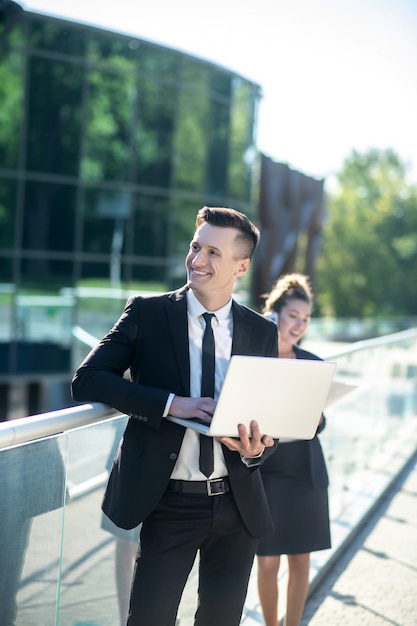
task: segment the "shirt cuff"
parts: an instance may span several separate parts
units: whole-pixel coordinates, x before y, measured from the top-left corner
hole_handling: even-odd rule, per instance
[[[167,400],[164,411],[162,417],[164,418],[168,416],[170,407],[175,396],[175,394],[171,393],[170,393]]]
[[[241,456],[241,460],[248,468],[255,467],[261,464],[261,459],[265,448],[263,449],[261,453],[256,456],[252,457],[247,457]]]

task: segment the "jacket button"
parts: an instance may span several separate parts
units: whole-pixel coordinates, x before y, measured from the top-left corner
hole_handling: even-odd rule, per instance
[[[177,454],[175,453],[170,453],[169,457],[171,461],[172,460],[176,460],[177,458]]]
[[[148,417],[146,416],[142,416],[143,421],[146,422],[148,421]]]

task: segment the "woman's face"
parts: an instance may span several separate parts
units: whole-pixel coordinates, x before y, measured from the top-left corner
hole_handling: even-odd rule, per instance
[[[281,309],[278,319],[278,333],[280,345],[289,347],[297,343],[305,333],[308,327],[311,315],[311,305],[299,299],[293,298],[288,301]]]

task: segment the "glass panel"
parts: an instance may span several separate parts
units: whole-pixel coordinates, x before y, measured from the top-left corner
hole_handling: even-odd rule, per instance
[[[177,97],[177,90],[175,86],[166,85],[158,83],[153,80],[141,80],[139,87],[139,119],[136,139],[137,143],[138,163],[137,182],[160,187],[168,187],[171,183],[171,175],[173,140],[175,113],[175,105]]]
[[[24,216],[23,248],[37,250],[73,251],[74,247],[76,190],[74,186],[32,182],[28,182],[26,186]]]
[[[61,289],[72,285],[72,261],[60,261],[46,254],[39,254],[21,259],[21,282],[16,300],[16,310],[17,316],[14,337],[17,342],[16,369],[19,373],[37,374],[42,372],[65,373],[70,372],[71,354],[70,346],[73,321],[73,301],[71,296],[61,293]]]
[[[102,180],[128,180],[130,173],[130,165],[132,153],[132,145],[135,103],[136,99],[135,75],[131,73],[116,74],[102,69],[90,70],[88,77],[90,88],[86,128],[85,155],[82,166],[82,175],[85,179]],[[121,59],[120,64],[124,67],[130,65],[130,61]]]
[[[156,259],[152,262],[143,261],[137,264],[132,265],[130,272],[132,288],[133,287],[138,284],[146,291],[164,291],[170,287],[169,280],[167,276],[169,261],[165,259]]]
[[[128,293],[112,290],[107,287],[97,287],[97,280],[91,281],[86,279],[82,281],[82,287],[77,288],[77,324],[98,341],[106,334],[107,334],[121,314],[128,297]],[[85,274],[96,274],[100,270],[88,264],[83,264],[83,270]],[[84,346],[83,354],[76,361],[75,368],[79,365],[88,352],[90,347]],[[95,286],[89,286],[92,282]]]
[[[104,288],[108,289],[110,285],[110,262],[109,257],[100,262],[84,261],[82,264],[80,286],[85,286],[92,285],[92,288]]]
[[[174,204],[175,208],[174,212],[175,218],[173,234],[173,254],[176,261],[178,269],[181,268],[179,275],[184,276],[184,264],[195,229],[195,220],[197,213],[204,204],[204,202],[198,203],[194,200],[189,200],[185,198],[175,198]]]
[[[208,98],[209,88],[211,76],[210,67],[191,58],[183,57],[181,65],[181,87],[191,91],[201,91],[205,93],[206,101]]]
[[[201,191],[204,187],[207,146],[207,122],[209,107],[209,102],[207,96],[207,74],[194,64],[190,63],[184,63],[182,75],[182,83],[194,85],[194,89],[181,89],[178,95],[178,115],[176,127],[175,146],[174,156],[175,160],[175,185],[185,190],[192,190]]]
[[[211,92],[222,96],[230,99],[231,91],[231,86],[232,76],[220,70],[212,69],[211,71],[210,88]]]
[[[23,46],[25,38],[25,17],[22,8],[16,4],[13,8],[17,10],[6,13],[5,19],[4,16],[0,25],[0,47],[2,55],[9,47],[19,46]]]
[[[252,86],[237,77],[233,82],[233,95],[231,117],[230,155],[229,172],[229,192],[232,197],[248,202],[251,200],[251,176],[256,152],[253,140],[253,134],[255,99],[257,93]]]
[[[133,263],[129,270],[129,282],[165,281],[164,276],[166,261],[169,254],[168,243],[170,228],[169,200],[165,197],[139,195],[136,200],[136,205],[131,225],[129,229],[129,248],[130,258]],[[159,289],[163,289],[163,283],[159,285]],[[140,287],[147,289],[146,285]]]
[[[0,587],[3,591],[0,606],[0,624],[54,624],[60,571],[60,556],[65,495],[65,442],[56,438],[50,438],[0,451],[0,496],[1,504],[0,527]],[[14,618],[18,604],[17,623]]]
[[[73,282],[73,260],[58,260],[55,255],[44,252],[38,252],[31,254],[25,254],[23,251],[20,261],[21,282],[18,290],[23,294],[40,295],[55,295],[59,293],[61,289],[72,286]]]
[[[138,57],[140,42],[137,40],[119,36],[109,33],[93,32],[91,34],[91,40],[88,49],[88,60],[92,63],[104,63],[106,68],[113,67],[119,70],[127,71],[135,71],[136,67],[135,61]]]
[[[127,420],[123,418],[72,431],[68,436],[68,472],[69,502],[66,508],[62,558],[62,577],[60,594],[59,625],[70,626],[77,624],[95,624],[99,626],[113,626],[120,623],[125,624],[132,572],[138,544],[139,530],[124,531],[114,526],[101,512],[101,503],[107,475]],[[123,618],[119,614],[119,601],[122,608]]]
[[[64,24],[56,23],[49,20],[42,20],[33,18],[30,39],[30,44],[33,48],[52,50],[50,51],[79,56],[84,55],[85,49],[85,39],[86,29],[82,26],[72,26],[68,23]]]
[[[5,279],[0,280],[0,348],[1,352],[0,357],[0,372],[5,373],[7,366],[7,348],[1,345],[12,340],[12,331],[14,330],[12,322],[13,308],[13,300],[15,287],[13,287],[11,270],[9,275],[5,275]],[[1,264],[8,265],[2,258],[1,260]],[[5,417],[0,414],[0,422]]]
[[[336,492],[342,488],[346,493],[350,488],[357,489],[355,474],[371,467],[383,450],[389,448],[389,441],[411,415],[415,414],[417,407],[416,401],[417,397],[414,376],[411,365],[417,366],[410,350],[411,346],[409,340],[360,350],[338,357],[337,378],[359,385],[358,389],[343,401],[327,410],[331,427],[324,431],[323,436],[334,475],[339,478],[336,482],[333,478],[331,489]],[[345,492],[345,504],[350,499]],[[363,482],[360,489],[366,489]],[[350,421],[347,429],[346,419]]]
[[[0,177],[0,249],[7,249],[11,250],[15,239],[16,200],[16,181]],[[0,268],[0,281],[4,281],[10,270],[9,270],[4,266],[2,261]]]
[[[156,80],[164,79],[170,81],[176,82],[178,78],[178,74],[180,63],[180,56],[173,51],[150,45],[142,42],[140,45],[140,70],[142,73],[151,75]]]
[[[16,326],[14,330],[14,338],[17,342],[16,363],[16,370],[20,373],[34,374],[43,372],[54,373],[70,371],[71,349],[74,301],[71,295],[65,295],[64,288],[72,285],[72,262],[62,261],[42,256],[21,259],[21,284],[16,299]]]
[[[74,175],[78,173],[81,112],[80,110],[82,87],[82,68],[73,64],[41,58],[32,57],[29,72],[30,81],[28,94],[29,102],[29,115],[27,137],[27,166],[29,170]]]
[[[12,48],[3,48],[0,43],[0,54],[2,58],[0,66],[0,168],[7,168],[17,167],[19,150],[20,134],[22,125],[23,111],[23,83],[22,78],[24,71],[24,60],[22,52]]]
[[[135,210],[133,228],[133,255],[145,257],[148,256],[165,258],[167,254],[169,219],[169,199],[164,197],[144,196],[139,196],[137,200],[137,205]]]
[[[211,106],[209,124],[209,136],[208,159],[207,169],[206,192],[213,195],[217,195],[221,197],[228,196],[227,187],[229,152],[230,114],[229,107],[218,102],[212,101]]]
[[[26,341],[32,344],[28,349],[30,353],[22,353],[20,370],[30,371],[51,371],[58,369],[62,371],[68,369],[69,357],[67,348],[62,349],[63,345],[67,347],[71,344],[72,318],[72,308],[74,303],[72,297],[61,295],[41,295],[17,294],[17,317],[18,323],[17,338],[22,341]],[[39,343],[39,353],[37,349],[33,342]]]
[[[83,250],[87,253],[106,254],[109,264],[112,259],[117,262],[125,246],[124,236],[126,228],[125,224],[130,215],[131,207],[131,196],[129,192],[94,189],[86,191],[85,200],[85,205],[83,235]]]
[[[337,362],[336,379],[359,386],[354,392],[326,410],[327,425],[320,438],[324,451],[330,478],[329,494],[332,529],[332,550],[336,549],[344,537],[352,530],[400,469],[415,446],[415,417],[417,413],[417,389],[415,384],[417,344],[417,337],[405,331],[405,338],[380,345],[371,346],[334,357],[330,354],[326,358]],[[320,563],[320,554],[314,557]]]

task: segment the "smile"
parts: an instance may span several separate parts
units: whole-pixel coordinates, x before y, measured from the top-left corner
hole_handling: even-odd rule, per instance
[[[200,276],[205,276],[209,275],[209,272],[200,271],[193,268],[192,267],[192,272],[197,275]]]

